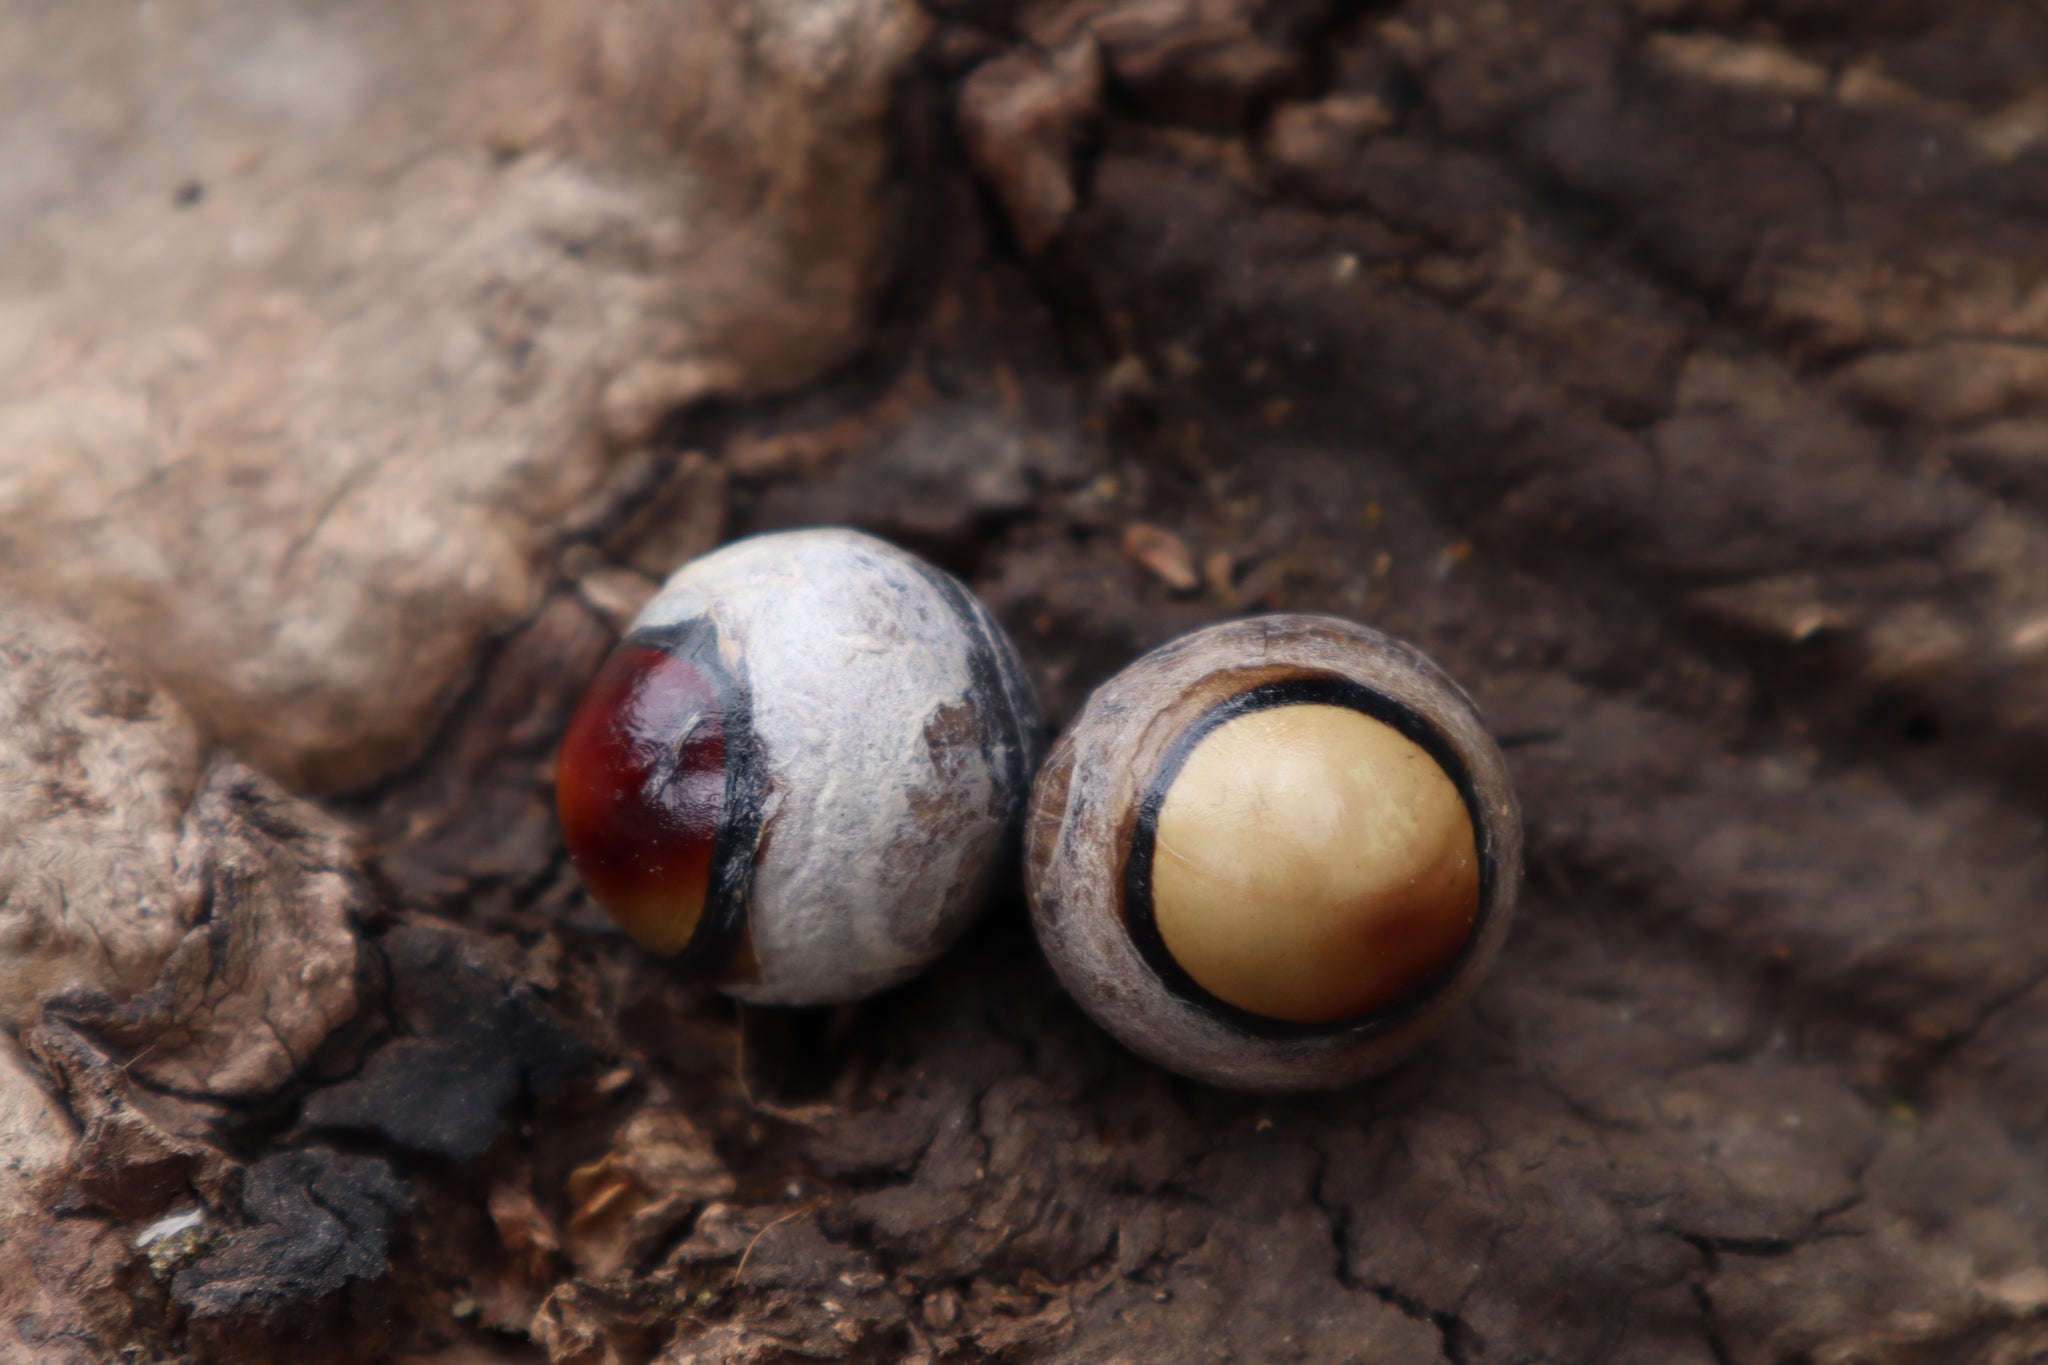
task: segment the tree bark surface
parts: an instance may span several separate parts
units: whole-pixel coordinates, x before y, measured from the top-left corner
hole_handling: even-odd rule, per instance
[[[2048,1352],[2048,300],[2048,9],[2015,0],[930,0],[680,0],[446,7],[178,2],[15,7],[0,22],[0,1360],[615,1365],[865,1361],[2016,1365]],[[916,983],[843,1011],[742,1013],[631,946],[586,902],[553,828],[551,754],[581,687],[661,575],[730,535],[818,523],[873,529],[967,577],[1015,635],[1056,726],[1136,653],[1210,620],[1279,607],[1344,614],[1417,643],[1469,689],[1510,756],[1529,832],[1521,919],[1480,995],[1411,1063],[1337,1094],[1253,1097],[1188,1084],[1123,1052],[1060,994],[1010,881],[966,943]]]

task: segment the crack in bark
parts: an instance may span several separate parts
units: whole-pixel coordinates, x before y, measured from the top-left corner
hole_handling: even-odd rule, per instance
[[[1429,1325],[1438,1335],[1441,1357],[1451,1365],[1473,1365],[1474,1355],[1484,1351],[1484,1342],[1457,1311],[1434,1309],[1394,1285],[1361,1282],[1351,1269],[1349,1239],[1351,1212],[1348,1205],[1330,1198],[1323,1185],[1330,1164],[1327,1150],[1311,1140],[1307,1145],[1318,1161],[1308,1186],[1312,1202],[1325,1215],[1334,1256],[1333,1277],[1348,1291],[1366,1293],[1393,1307],[1412,1320]],[[1494,1240],[1506,1232],[1498,1229]]]
[[[1412,1320],[1430,1325],[1439,1335],[1441,1357],[1450,1365],[1473,1365],[1473,1353],[1484,1350],[1484,1343],[1459,1316],[1450,1312],[1432,1309],[1394,1286],[1366,1284],[1358,1287],[1394,1308]]]
[[[1734,1365],[1733,1358],[1724,1339],[1717,1310],[1710,1292],[1704,1284],[1696,1281],[1687,1286],[1699,1310],[1704,1339],[1716,1365]]]

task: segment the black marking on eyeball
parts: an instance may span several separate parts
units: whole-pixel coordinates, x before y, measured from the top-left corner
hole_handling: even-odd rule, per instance
[[[699,617],[673,624],[631,631],[624,643],[659,650],[690,664],[713,682],[717,690],[724,723],[725,777],[718,829],[714,839],[705,903],[697,924],[684,948],[667,959],[679,973],[695,977],[713,977],[727,969],[745,933],[756,855],[765,810],[766,776],[761,746],[751,722],[751,695],[746,680],[729,671],[720,657],[718,628],[709,618]]]
[[[1007,828],[1015,823],[1029,798],[1030,763],[1037,736],[1025,734],[1025,725],[1037,723],[1036,703],[1018,704],[1026,699],[1011,683],[1025,679],[1020,659],[986,609],[955,576],[918,558],[911,560],[913,567],[942,597],[951,613],[971,638],[967,662],[970,678],[968,698],[977,721],[976,739],[1002,807],[997,813]]]

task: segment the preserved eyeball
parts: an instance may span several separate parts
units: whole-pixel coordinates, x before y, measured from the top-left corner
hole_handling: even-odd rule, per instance
[[[565,843],[589,893],[636,941],[757,1004],[823,1004],[854,1000],[906,979],[944,951],[969,924],[1008,848],[1028,792],[1041,722],[1035,695],[1009,640],[981,603],[955,578],[910,554],[859,532],[830,529],[770,534],[738,542],[681,568],[643,609],[591,685],[569,725],[557,763],[557,802]]]
[[[1517,889],[1521,841],[1518,810],[1504,761],[1469,700],[1434,664],[1403,643],[1338,618],[1292,615],[1243,619],[1202,630],[1150,652],[1098,688],[1049,758],[1035,785],[1027,827],[1026,871],[1035,931],[1067,990],[1109,1031],[1150,1060],[1198,1079],[1245,1089],[1316,1089],[1356,1081],[1405,1057],[1476,985],[1505,937]]]

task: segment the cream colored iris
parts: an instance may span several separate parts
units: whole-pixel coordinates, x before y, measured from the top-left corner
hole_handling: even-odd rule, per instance
[[[1469,934],[1479,903],[1478,861],[1469,813],[1454,784],[1429,753],[1388,725],[1345,707],[1302,704],[1267,708],[1230,719],[1200,740],[1171,784],[1157,821],[1152,878],[1153,916],[1166,947],[1178,964],[1213,996],[1257,1015],[1304,1024],[1336,1022],[1394,1004],[1452,959]]]

